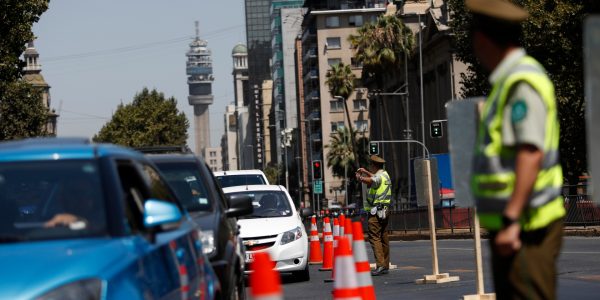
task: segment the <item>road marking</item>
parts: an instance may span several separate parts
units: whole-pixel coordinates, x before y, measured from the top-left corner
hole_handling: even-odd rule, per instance
[[[411,270],[424,269],[423,267],[413,266],[404,266],[402,267],[398,267],[399,270]]]
[[[582,276],[578,276],[577,278],[587,280],[600,281],[600,275],[586,275]]]
[[[472,248],[453,248],[443,247],[441,248],[437,248],[440,250],[451,250],[468,251],[474,251],[474,249]]]
[[[560,254],[589,254],[596,255],[600,254],[600,252],[586,252],[570,251],[562,251],[564,252],[560,252]]]

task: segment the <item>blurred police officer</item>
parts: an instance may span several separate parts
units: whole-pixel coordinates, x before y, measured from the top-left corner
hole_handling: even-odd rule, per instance
[[[495,291],[499,299],[556,299],[556,262],[562,242],[563,219],[565,212],[561,191],[563,177],[558,155],[559,147],[559,129],[554,87],[541,64],[527,54],[520,45],[521,23],[527,19],[528,11],[505,0],[466,0],[466,6],[474,16],[471,30],[474,53],[483,67],[490,71],[489,79],[492,89],[483,107],[476,145],[472,185],[481,223],[490,233]]]
[[[368,212],[368,238],[373,250],[376,261],[376,269],[371,272],[372,276],[376,276],[388,273],[389,265],[389,241],[386,227],[388,222],[388,213],[391,200],[391,181],[388,173],[383,168],[386,161],[377,155],[371,155],[368,170],[363,168],[359,168],[356,173],[356,178],[361,182],[366,184],[369,188],[368,194],[367,198],[363,204],[364,209]]]

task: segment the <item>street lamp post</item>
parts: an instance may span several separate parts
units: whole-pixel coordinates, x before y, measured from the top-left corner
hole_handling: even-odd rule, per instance
[[[424,105],[423,84],[423,80],[422,57],[422,34],[423,24],[421,23],[420,14],[417,14],[418,18],[419,32],[419,58],[420,80],[420,97],[421,113],[422,139],[422,143],[425,144],[425,132],[424,109]]]

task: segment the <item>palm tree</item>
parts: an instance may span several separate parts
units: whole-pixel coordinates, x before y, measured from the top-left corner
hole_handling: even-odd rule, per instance
[[[327,71],[326,76],[326,84],[329,86],[331,95],[335,98],[340,97],[343,99],[344,107],[350,136],[354,138],[354,131],[352,127],[347,101],[354,90],[354,82],[356,78],[349,65],[345,65],[341,62],[338,64],[332,65],[330,70]],[[353,155],[356,157],[355,152],[355,142],[353,138],[350,144]],[[355,168],[358,165],[353,164]]]
[[[358,35],[350,35],[349,40],[356,53],[356,60],[363,64],[363,79],[380,79],[386,73],[394,73],[402,66],[405,57],[409,55],[414,47],[415,43],[411,29],[404,24],[401,19],[394,15],[382,15],[374,23],[370,22],[366,23],[358,30]],[[373,84],[378,85],[383,82],[375,80]]]
[[[393,75],[398,74],[415,45],[414,37],[410,28],[405,25],[400,18],[394,15],[382,15],[373,23],[365,23],[362,27],[358,29],[358,34],[349,36],[349,40],[356,53],[356,60],[363,64],[362,75],[361,77],[364,85],[370,88],[381,89],[385,88],[385,80]],[[384,119],[388,131],[391,135],[392,129],[385,101],[381,101],[382,105],[381,113],[380,117]],[[392,143],[392,158],[394,162],[398,161],[397,154],[396,145]],[[399,174],[399,170],[394,168],[395,172],[394,177],[398,178]]]
[[[352,142],[356,137],[351,134],[347,127],[340,127],[332,134],[330,143],[324,147],[329,149],[327,156],[327,163],[332,169],[334,175],[338,177],[345,177],[349,174],[346,173],[349,166],[353,170],[352,168],[355,163],[356,159],[354,155],[353,146]]]

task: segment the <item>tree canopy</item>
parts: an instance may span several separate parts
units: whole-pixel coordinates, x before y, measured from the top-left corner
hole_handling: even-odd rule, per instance
[[[404,63],[405,57],[409,55],[414,47],[414,37],[412,31],[395,15],[383,15],[377,18],[376,22],[368,22],[359,28],[356,35],[351,35],[348,39],[356,52],[356,60],[363,64],[362,77],[363,82],[367,82],[380,83],[375,79],[386,73],[395,72]]]
[[[0,140],[7,140],[16,139],[39,136],[43,136],[46,132],[45,128],[47,120],[47,109],[42,102],[41,90],[35,88],[29,84],[19,80],[12,82],[5,83],[0,81]]]
[[[135,95],[132,103],[119,105],[111,120],[106,123],[97,135],[92,139],[97,142],[107,142],[132,147],[171,145],[186,145],[187,133],[189,123],[184,113],[177,110],[177,101],[173,97],[166,99],[164,94],[159,92],[154,89],[150,91],[145,87],[141,92]]]
[[[565,176],[569,183],[577,183],[577,177],[587,170],[585,135],[585,108],[583,80],[583,59],[582,42],[583,20],[588,14],[600,11],[600,2],[592,0],[570,0],[566,1],[550,0],[535,1],[531,0],[518,0],[514,2],[526,8],[531,16],[522,24],[523,34],[521,43],[528,53],[543,64],[555,86],[561,130],[560,150],[561,154],[561,163],[565,172]],[[459,59],[469,65],[468,73],[462,75],[462,82],[464,86],[461,92],[463,97],[479,96],[488,94],[490,88],[487,79],[487,75],[474,56],[469,28],[472,16],[466,11],[463,0],[448,0],[449,7],[453,14],[451,25],[454,34],[456,54]]]
[[[47,10],[49,0],[2,0],[0,4],[0,103],[0,140],[4,140],[37,136],[44,135],[48,111],[43,105],[40,90],[34,88],[29,84],[21,80],[23,69],[25,62],[20,59],[21,54],[25,51],[27,42],[34,39],[32,29],[33,23],[37,22],[41,14]]]

